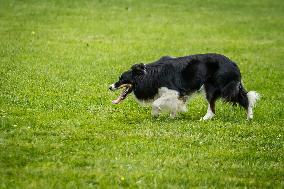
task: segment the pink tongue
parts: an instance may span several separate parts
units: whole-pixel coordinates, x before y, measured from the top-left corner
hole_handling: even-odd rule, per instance
[[[123,99],[119,96],[117,99],[112,101],[113,104],[117,104],[121,102],[120,101]]]

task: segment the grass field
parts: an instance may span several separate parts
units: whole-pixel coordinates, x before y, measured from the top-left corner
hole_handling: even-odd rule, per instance
[[[284,188],[284,182],[284,38],[284,0],[257,0],[237,1],[233,0],[197,1],[164,0],[128,1],[88,1],[0,0],[0,178],[0,188],[118,188],[122,187],[141,188]],[[205,114],[207,107],[203,97],[196,95],[188,104],[189,112],[181,114],[173,120],[164,115],[156,119],[151,117],[149,108],[139,106],[132,96],[117,107],[110,102],[119,94],[108,91],[108,86],[118,79],[121,72],[128,69],[133,63],[153,61],[164,55],[180,56],[209,52],[223,53],[239,64],[243,77],[243,81],[247,89],[257,91],[263,96],[255,109],[255,119],[247,122],[245,112],[237,107],[232,107],[219,101],[217,105],[217,114],[213,121],[200,122],[199,118]]]

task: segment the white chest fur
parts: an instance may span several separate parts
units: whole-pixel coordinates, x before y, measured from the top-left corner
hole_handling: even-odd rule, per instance
[[[165,87],[163,87],[158,90],[158,94],[152,99],[151,100],[143,101],[137,99],[140,104],[143,105],[152,105],[152,115],[154,116],[158,116],[160,112],[170,112],[170,116],[173,117],[175,117],[178,111],[179,112],[183,112],[187,111],[186,104],[185,102],[179,99],[179,94],[177,91],[169,89]]]

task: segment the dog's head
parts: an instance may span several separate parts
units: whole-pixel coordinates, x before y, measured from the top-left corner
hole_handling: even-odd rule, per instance
[[[119,78],[119,80],[111,85],[110,85],[109,89],[112,91],[114,91],[123,88],[123,90],[121,94],[117,99],[112,101],[113,104],[117,104],[121,102],[123,100],[132,92],[140,77],[146,74],[146,65],[142,63],[138,64],[136,64],[131,67],[131,69],[123,73],[122,74]]]

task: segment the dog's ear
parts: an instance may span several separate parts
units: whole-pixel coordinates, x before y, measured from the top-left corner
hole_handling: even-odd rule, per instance
[[[146,65],[142,63],[138,63],[140,64],[136,64],[131,67],[131,71],[132,70],[134,74],[139,75],[147,74],[146,73]]]

